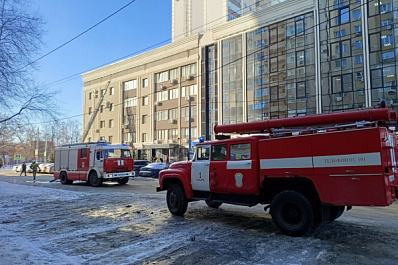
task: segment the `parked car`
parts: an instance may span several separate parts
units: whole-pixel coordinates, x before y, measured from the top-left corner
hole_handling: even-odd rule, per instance
[[[165,163],[165,167],[164,165],[163,169],[168,169],[172,163]]]
[[[30,167],[32,163],[26,163],[26,169],[27,173],[32,173],[32,171],[33,171]]]
[[[47,164],[48,166],[48,163],[41,163],[40,165],[39,163],[39,168],[42,173],[44,172],[44,168]]]
[[[17,164],[13,166],[12,170],[16,172],[20,172],[21,170],[21,168],[22,164]]]
[[[26,171],[27,173],[31,173],[32,171],[30,168],[31,163],[26,163]],[[21,172],[22,170],[22,164],[18,164],[15,171],[17,172]]]
[[[150,161],[146,160],[134,160],[134,175],[137,176],[138,176],[141,168],[145,166],[146,166],[151,163]]]
[[[52,162],[51,164],[47,164],[45,165],[43,170],[42,173],[44,173],[53,174],[54,172],[54,165]]]
[[[141,167],[139,174],[139,176],[150,177],[152,177],[157,178],[160,171],[163,170],[166,165],[166,163],[161,162],[159,163],[153,163],[146,165],[148,166]]]

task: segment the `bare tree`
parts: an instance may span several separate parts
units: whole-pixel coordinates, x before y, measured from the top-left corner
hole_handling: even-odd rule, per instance
[[[45,89],[34,84],[32,73],[35,69],[35,64],[31,59],[38,54],[41,44],[43,20],[33,9],[29,4],[27,0],[0,0],[0,106],[0,124],[7,121],[26,118],[28,114],[33,112],[37,115],[54,117],[56,113],[49,103],[53,100],[54,93],[48,93]]]

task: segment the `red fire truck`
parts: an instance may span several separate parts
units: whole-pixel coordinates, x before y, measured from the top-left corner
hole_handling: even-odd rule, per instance
[[[215,133],[254,134],[258,135],[198,143],[193,161],[174,163],[168,169],[160,172],[158,191],[167,190],[167,204],[170,212],[175,215],[184,215],[189,201],[204,200],[209,207],[217,208],[223,203],[251,206],[258,204],[266,205],[264,210],[269,210],[275,224],[283,233],[293,236],[303,236],[311,234],[320,223],[330,222],[341,216],[344,210],[349,210],[353,206],[389,206],[397,199],[398,182],[397,159],[397,137],[393,126],[397,126],[396,113],[384,108],[270,120],[241,124],[223,125],[215,126]],[[218,139],[223,138],[228,135],[219,135]]]
[[[55,148],[54,179],[60,179],[62,184],[72,184],[74,180],[79,180],[86,181],[91,185],[97,187],[102,185],[103,181],[116,181],[120,184],[126,184],[132,175],[134,162],[128,146],[123,144],[119,145],[109,144],[103,140],[96,142],[65,145]]]

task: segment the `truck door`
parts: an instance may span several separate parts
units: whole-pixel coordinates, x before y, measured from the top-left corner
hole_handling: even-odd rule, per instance
[[[260,190],[259,183],[259,170],[258,159],[256,159],[255,151],[250,142],[245,143],[238,143],[230,145],[230,156],[226,166],[225,174],[227,179],[228,187],[228,191],[238,194],[258,194]]]
[[[97,150],[96,152],[95,163],[95,167],[99,169],[101,172],[103,169],[103,163],[104,159],[103,152],[102,150]]]
[[[210,180],[210,187],[212,192],[220,193],[221,192],[228,192],[228,175],[226,171],[227,169],[227,162],[228,148],[227,144],[213,144],[211,151],[211,159],[209,172]]]
[[[191,182],[192,188],[193,190],[204,191],[210,191],[209,180],[210,155],[210,148],[209,144],[204,146],[198,146],[197,148],[197,152],[196,159],[192,162],[191,175]]]

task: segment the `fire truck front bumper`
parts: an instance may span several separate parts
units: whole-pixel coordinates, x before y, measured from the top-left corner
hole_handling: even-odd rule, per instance
[[[104,173],[103,178],[104,179],[121,179],[127,177],[132,177],[135,175],[131,172],[118,172],[116,173]]]

